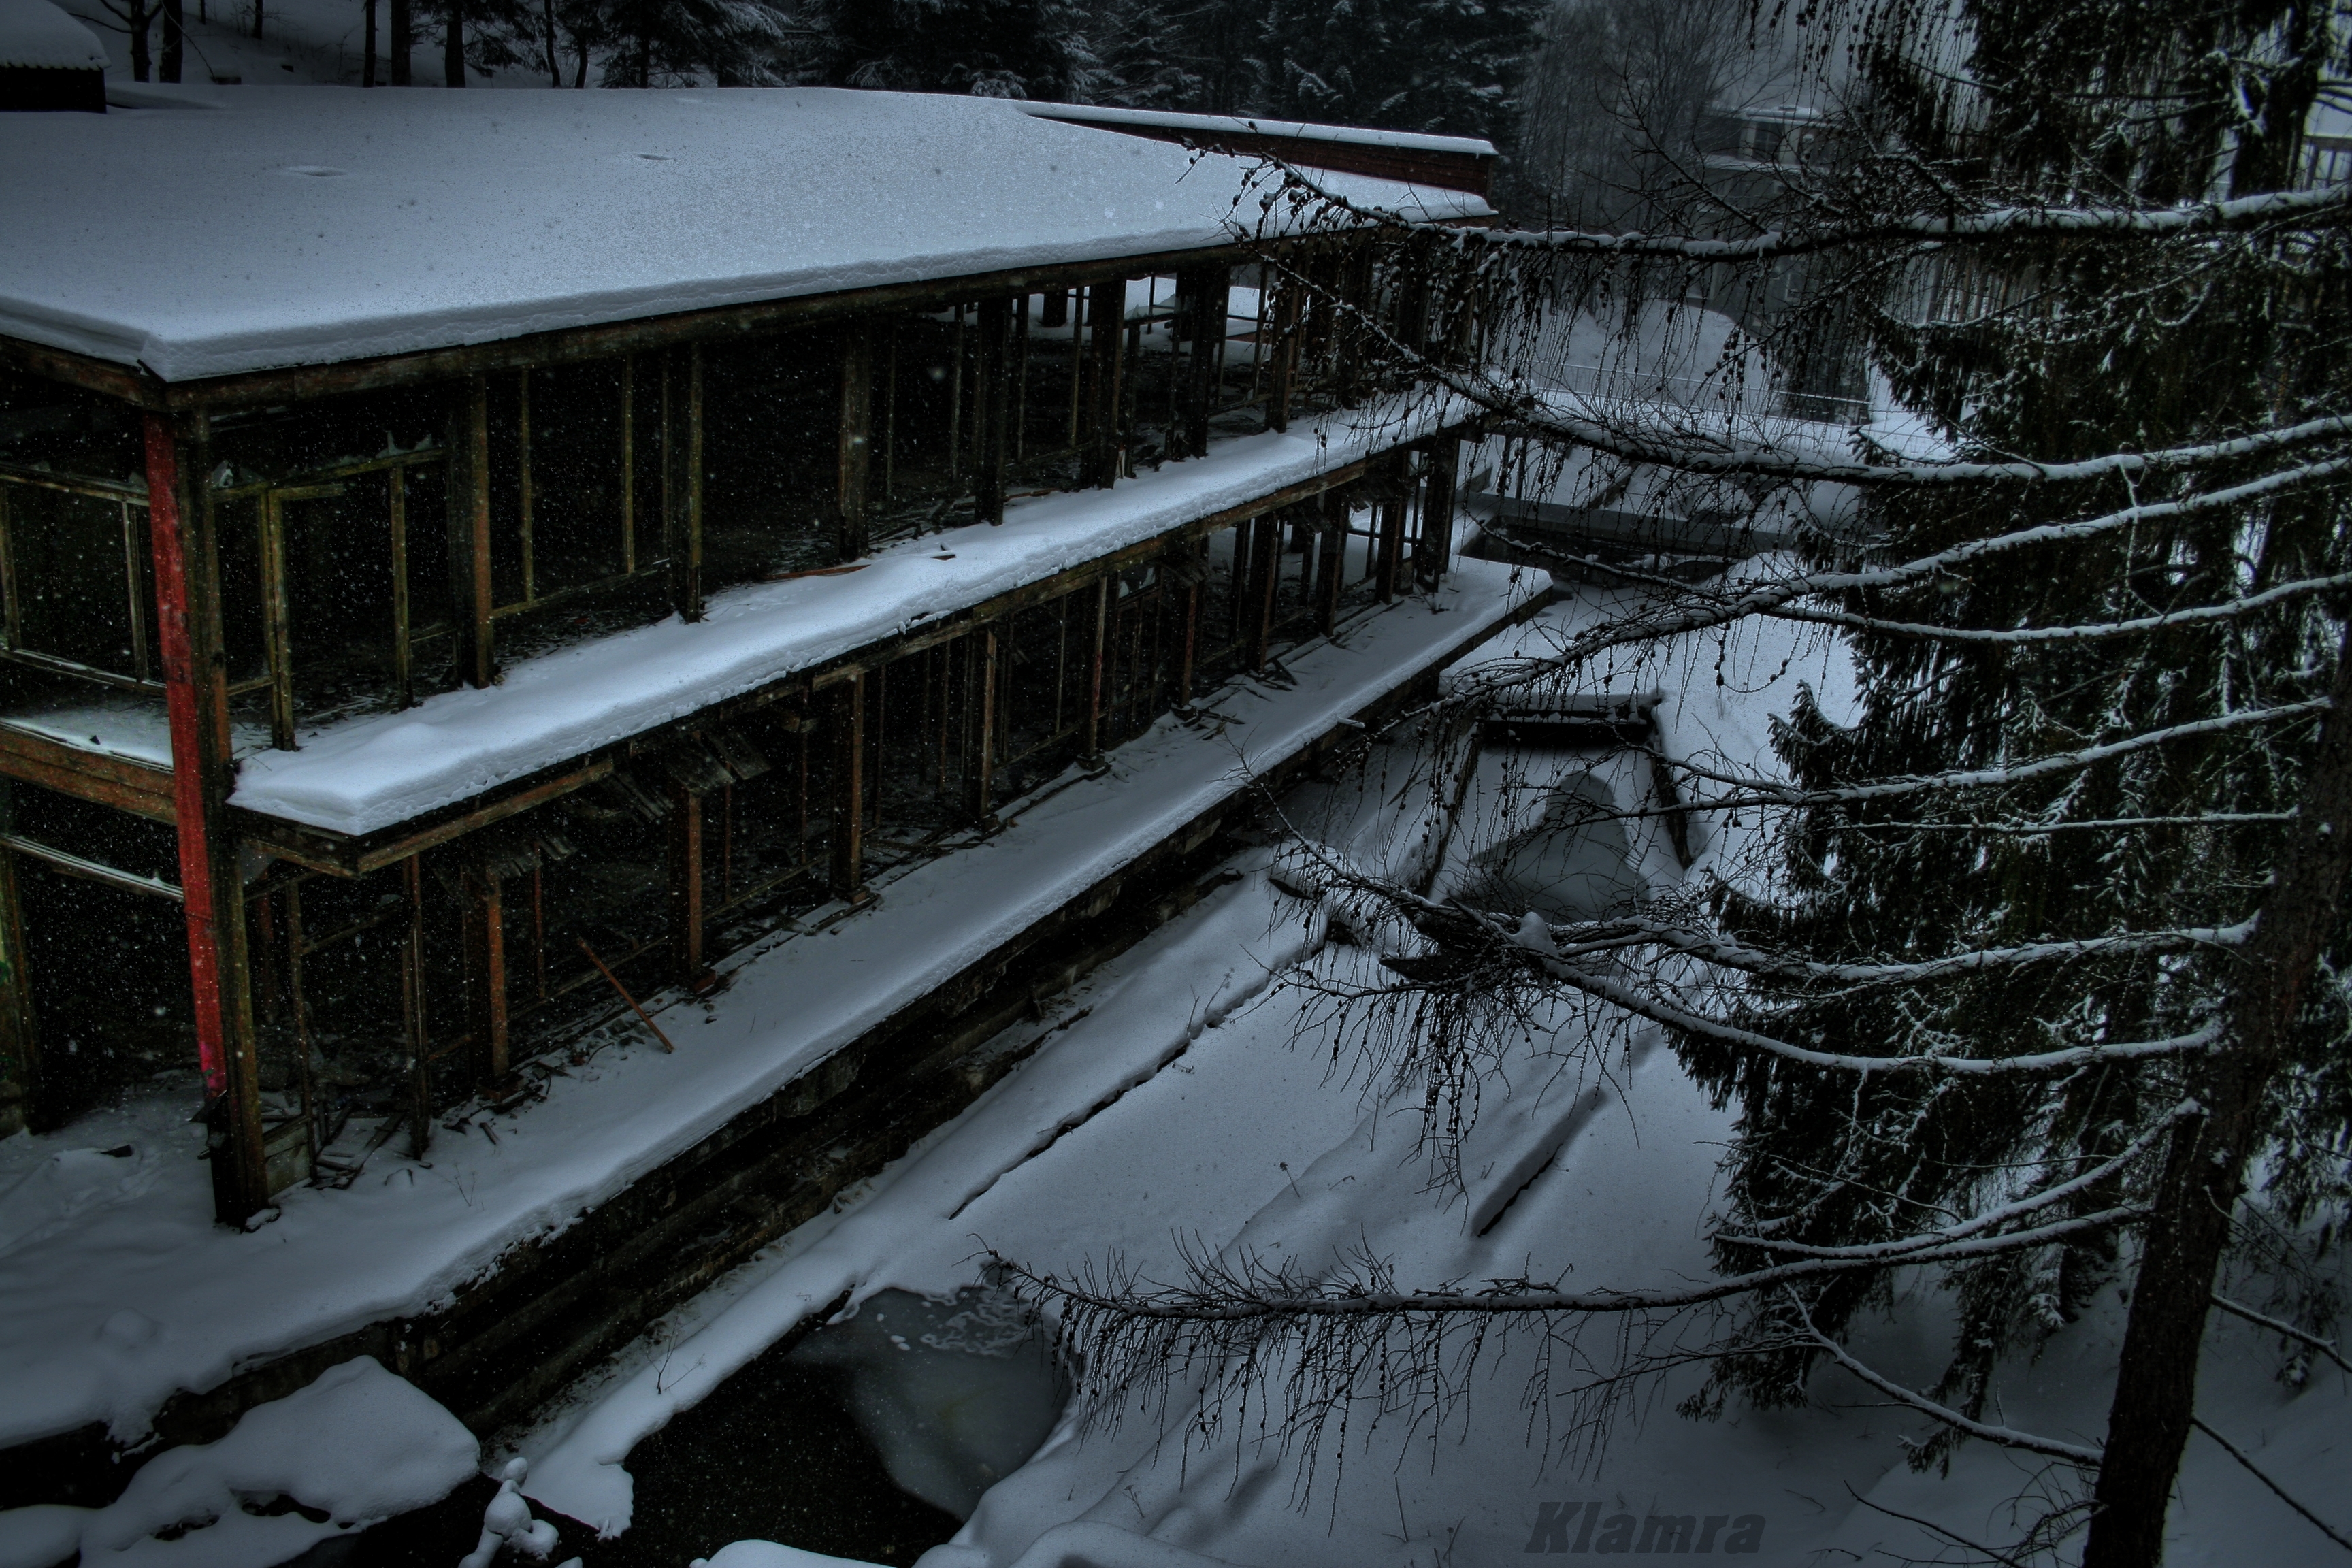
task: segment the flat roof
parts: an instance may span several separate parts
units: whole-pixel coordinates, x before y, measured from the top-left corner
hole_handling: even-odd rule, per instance
[[[487,91],[328,87],[247,87],[180,92],[181,108],[13,116],[1,141],[0,334],[147,370],[167,383],[431,350],[691,310],[1045,265],[1112,259],[1219,245],[1262,213],[1248,186],[1254,161],[1056,121],[1003,100],[823,89]],[[1331,182],[1349,195],[1439,218],[1486,216],[1492,210],[1475,195],[1339,175]]]

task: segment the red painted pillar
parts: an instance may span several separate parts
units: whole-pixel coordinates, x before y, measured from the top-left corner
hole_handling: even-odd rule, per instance
[[[268,1202],[252,1031],[244,984],[242,899],[234,840],[220,826],[233,776],[212,564],[191,523],[175,428],[170,416],[150,411],[144,416],[144,449],[160,646],[173,749],[174,805],[198,1049],[205,1079],[216,1214],[224,1223],[240,1224]]]

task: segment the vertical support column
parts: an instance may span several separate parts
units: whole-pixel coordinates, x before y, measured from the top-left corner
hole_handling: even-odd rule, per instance
[[[699,343],[669,351],[664,378],[664,437],[662,441],[666,537],[670,554],[673,605],[684,621],[696,622],[703,618],[702,580],[702,420],[703,358]]]
[[[1090,285],[1086,293],[1086,325],[1088,353],[1087,435],[1087,447],[1086,483],[1095,488],[1112,488],[1125,461],[1119,422],[1123,359],[1126,279],[1119,278]]]
[[[1252,560],[1255,575],[1249,580],[1253,616],[1248,647],[1251,670],[1262,671],[1268,660],[1284,545],[1285,525],[1279,514],[1265,514],[1252,521]]]
[[[704,962],[705,912],[702,795],[674,780],[670,786],[667,856],[670,937],[675,980],[688,992],[707,991],[714,979]]]
[[[1273,341],[1266,390],[1266,416],[1270,427],[1277,432],[1287,431],[1299,355],[1305,288],[1298,279],[1286,276],[1278,284],[1268,326]],[[1262,342],[1259,345],[1260,354],[1266,354],[1269,345]]]
[[[1214,406],[1230,296],[1230,272],[1221,266],[1188,268],[1180,274],[1178,287],[1182,304],[1180,319],[1189,339],[1179,390],[1178,425],[1182,438],[1181,456],[1197,457],[1206,452],[1210,416]]]
[[[1402,580],[1402,562],[1407,500],[1403,490],[1409,481],[1402,468],[1402,456],[1381,464],[1382,494],[1376,505],[1377,552],[1376,587],[1380,603],[1392,603]]]
[[[1086,716],[1082,729],[1081,763],[1090,768],[1100,764],[1101,720],[1104,707],[1108,625],[1111,605],[1112,579],[1108,575],[1097,581],[1092,622]]]
[[[143,440],[162,658],[173,747],[174,813],[189,947],[193,1007],[206,1096],[205,1110],[216,1218],[238,1226],[267,1205],[268,1196],[257,1089],[257,1058],[245,952],[244,905],[236,840],[224,825],[226,802],[234,783],[226,687],[226,660],[221,646],[218,571],[209,516],[190,510],[185,474],[205,471],[200,425],[192,462],[184,467],[180,435],[168,416],[152,411],[144,416]]]
[[[508,996],[502,879],[494,868],[478,863],[466,870],[463,925],[466,987],[477,1082],[486,1094],[504,1085],[509,1074],[509,1000]]]
[[[974,458],[973,489],[977,519],[992,524],[1003,523],[1008,422],[1012,399],[1012,301],[1001,295],[982,300],[977,310],[977,373],[974,405]]]
[[[1435,589],[1447,569],[1453,547],[1453,524],[1457,495],[1460,442],[1449,437],[1439,440],[1430,454],[1423,501],[1423,522],[1414,557],[1416,580],[1423,589]]]
[[[866,675],[862,670],[830,688],[832,705],[829,727],[835,752],[831,834],[831,890],[835,898],[853,903],[862,902],[868,896],[863,883],[862,837],[865,822],[864,765],[865,762]]]
[[[296,749],[295,708],[291,669],[289,619],[285,565],[283,496],[274,490],[261,496],[259,507],[259,586],[262,598],[266,658],[270,685],[270,724],[274,749]]]
[[[1178,670],[1174,691],[1173,707],[1179,714],[1190,714],[1196,664],[1199,615],[1202,594],[1198,569],[1187,572],[1183,592]],[[1196,541],[1181,547],[1196,552],[1203,548],[1204,542]]]
[[[428,1026],[425,996],[424,959],[424,909],[420,855],[411,855],[400,863],[404,894],[408,903],[408,916],[402,951],[403,1011],[404,1037],[409,1055],[411,1116],[410,1149],[413,1157],[422,1158],[429,1148],[432,1116]]]
[[[971,772],[974,796],[971,815],[986,828],[996,825],[992,806],[993,772],[997,744],[997,700],[1000,679],[998,627],[992,623],[972,635],[978,639],[971,657],[977,688],[971,705],[976,718],[976,747]]]
[[[25,1130],[36,1118],[34,1107],[39,1082],[39,1062],[23,936],[21,906],[15,852],[0,844],[0,1139]],[[0,778],[0,832],[13,831],[9,784]]]
[[[457,614],[459,672],[468,686],[484,689],[496,681],[492,611],[494,603],[491,566],[487,376],[478,374],[467,379],[466,395],[458,415],[449,489],[452,593]]]
[[[387,495],[392,579],[391,586],[394,626],[393,654],[396,707],[403,710],[415,705],[413,643],[411,634],[412,614],[407,542],[407,516],[404,468],[394,467],[387,473]]]
[[[872,447],[872,334],[868,322],[854,321],[844,329],[837,489],[839,529],[837,549],[844,563],[866,555],[868,546],[868,496]]]
[[[1324,540],[1319,578],[1316,585],[1316,624],[1318,634],[1329,637],[1336,630],[1340,594],[1345,573],[1348,543],[1347,524],[1349,510],[1345,489],[1337,487],[1326,490],[1318,498]]]

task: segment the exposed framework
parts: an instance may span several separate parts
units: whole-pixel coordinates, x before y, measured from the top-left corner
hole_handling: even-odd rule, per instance
[[[50,1123],[123,1079],[181,1065],[193,1035],[204,1072],[219,1212],[236,1222],[293,1181],[331,1180],[402,1130],[420,1151],[451,1104],[527,1092],[518,1066],[653,992],[709,987],[714,958],[856,908],[880,884],[966,841],[1227,679],[1440,573],[1450,543],[1454,432],[1254,500],[433,816],[355,840],[228,807],[236,756],[459,686],[496,683],[503,662],[672,615],[698,620],[709,595],[735,583],[844,570],[881,541],[1001,518],[1008,494],[1093,487],[1375,392],[1343,317],[1223,250],[602,327],[516,342],[172,387],[56,353],[2,343],[0,462],[0,1018],[16,1095]],[[1372,319],[1417,335],[1430,294],[1325,238],[1295,258]],[[97,931],[123,950],[110,1007],[75,1011],[73,944]],[[56,1021],[144,1007],[158,1023],[135,1041]],[[152,939],[158,919],[184,929],[186,955]],[[51,1037],[75,1056],[72,1072],[43,1065]]]

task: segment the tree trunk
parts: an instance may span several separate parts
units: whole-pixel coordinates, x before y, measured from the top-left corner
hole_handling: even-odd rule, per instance
[[[264,16],[264,0],[253,0],[252,37],[258,40],[263,37]]]
[[[362,86],[372,89],[377,85],[378,21],[378,0],[364,0],[364,52]]]
[[[164,83],[179,83],[183,77],[184,55],[184,0],[163,0],[162,10],[163,21],[163,39],[158,79]]]
[[[2083,1568],[2154,1568],[2162,1560],[2167,1508],[2194,1415],[2198,1361],[2215,1280],[2250,1162],[2263,1146],[2264,1094],[2282,1059],[2315,962],[2333,929],[2352,853],[2352,637],[2342,650],[2325,731],[2303,788],[2297,818],[2240,963],[2226,1043],[2191,1083],[2201,1114],[2179,1124],[2169,1142],[2131,1301]]]
[[[551,85],[558,89],[563,86],[558,50],[557,26],[552,0],[542,0],[542,16],[544,38],[545,62],[551,77]]]
[[[462,0],[451,0],[446,21],[444,55],[445,86],[460,89],[467,84],[464,47],[465,10]]]
[[[390,0],[389,14],[390,47],[389,74],[390,84],[396,87],[406,87],[412,84],[412,59],[414,44],[411,0]]]
[[[128,11],[127,32],[129,36],[133,80],[143,84],[151,80],[151,49],[149,34],[154,13],[146,7],[144,0],[141,0]]]

